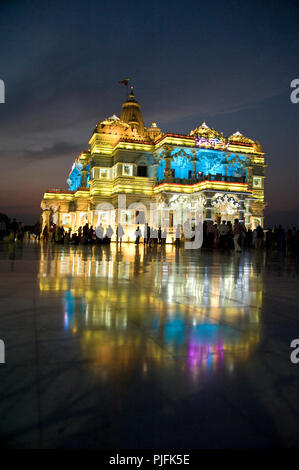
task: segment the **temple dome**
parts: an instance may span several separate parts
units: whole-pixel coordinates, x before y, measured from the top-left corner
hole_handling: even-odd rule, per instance
[[[133,89],[131,86],[131,90],[128,99],[123,103],[120,117],[121,121],[122,121],[128,124],[133,132],[138,134],[138,135],[143,137],[146,133],[142,113],[140,108],[140,104],[136,101]]]
[[[162,131],[161,130],[157,125],[157,123],[153,122],[150,127],[147,128],[147,132],[150,138],[154,141],[158,138],[163,135]]]
[[[220,133],[214,129],[209,127],[204,121],[199,127],[193,130],[191,130],[190,135],[191,136],[201,137],[204,138],[209,139],[218,138],[222,137]]]
[[[130,126],[115,115],[112,116],[98,123],[96,127],[94,132],[98,133],[99,134],[110,134],[120,136],[127,134],[130,130]]]
[[[238,131],[237,131],[228,138],[229,142],[233,142],[246,143],[254,144],[254,141],[245,136]]]

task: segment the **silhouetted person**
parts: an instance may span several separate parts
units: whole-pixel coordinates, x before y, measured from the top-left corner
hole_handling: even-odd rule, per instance
[[[161,227],[159,227],[158,232],[158,243],[161,244],[162,244],[162,231]]]
[[[124,231],[122,225],[120,223],[117,225],[116,234],[116,240],[117,244],[119,241],[121,245],[122,242],[122,239],[124,235]]]
[[[227,225],[225,220],[223,220],[219,227],[219,248],[222,248],[220,249],[225,250],[227,247],[227,239],[229,230],[229,226]]]
[[[0,219],[0,240],[3,240],[4,235],[6,231],[6,224],[4,220]]]
[[[241,234],[242,234],[242,229],[241,224],[240,224],[238,219],[235,219],[235,221],[233,231],[234,248],[236,252],[241,252],[241,247],[239,243]]]
[[[100,223],[98,227],[96,229],[96,235],[99,240],[100,243],[102,243],[104,238],[104,229],[102,223]]]
[[[14,234],[14,239],[16,239],[17,233],[19,226],[19,225],[15,218],[14,218],[12,223],[11,226],[12,229]]]
[[[135,233],[136,237],[135,244],[139,244],[139,241],[142,234],[141,235],[141,231],[139,227],[139,226],[138,226]]]
[[[178,248],[180,246],[181,234],[181,226],[179,223],[176,228],[175,239],[175,244]]]
[[[207,248],[210,250],[212,250],[214,245],[215,233],[215,229],[213,221],[209,220],[207,224]]]
[[[45,225],[44,229],[43,230],[43,239],[47,241],[48,241],[49,237],[49,230],[48,225]]]
[[[110,244],[113,233],[114,233],[112,228],[111,225],[108,225],[106,232],[107,242],[109,244]]]
[[[261,226],[259,224],[256,228],[256,233],[257,233],[256,237],[257,249],[259,250],[261,249],[263,244],[264,232]]]

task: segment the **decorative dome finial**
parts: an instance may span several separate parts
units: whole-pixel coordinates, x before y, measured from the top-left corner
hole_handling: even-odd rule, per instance
[[[134,101],[135,100],[134,87],[135,86],[131,85],[130,88],[129,100],[132,101]]]

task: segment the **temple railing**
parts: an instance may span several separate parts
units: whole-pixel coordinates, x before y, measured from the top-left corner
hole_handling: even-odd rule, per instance
[[[169,183],[189,185],[195,184],[204,181],[230,182],[239,183],[246,183],[246,179],[245,176],[241,177],[228,176],[224,176],[220,174],[218,175],[213,175],[209,174],[207,175],[199,175],[198,177],[194,178],[175,178],[174,176],[170,176],[161,180],[158,181],[158,184]]]

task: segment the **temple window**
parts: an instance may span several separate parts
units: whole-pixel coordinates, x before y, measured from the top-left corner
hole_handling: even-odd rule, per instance
[[[259,177],[254,176],[253,179],[253,187],[257,188],[261,188],[262,186],[262,179],[263,178]]]
[[[145,165],[141,165],[137,167],[137,176],[142,177],[147,177],[147,167]]]
[[[133,165],[131,164],[123,164],[122,169],[122,174],[125,176],[132,176],[133,174]]]
[[[71,215],[69,214],[62,214],[62,225],[64,226],[71,227]]]
[[[109,169],[103,168],[101,168],[100,171],[100,177],[105,179],[109,178]]]

